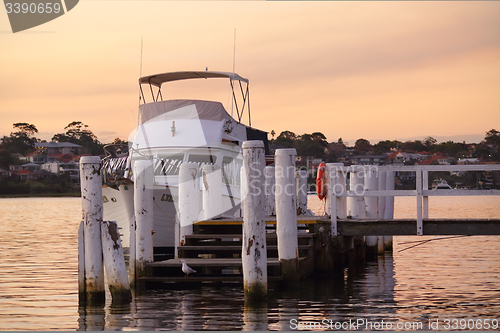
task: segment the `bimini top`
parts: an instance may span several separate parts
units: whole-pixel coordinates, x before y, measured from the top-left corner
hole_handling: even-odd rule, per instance
[[[139,80],[139,84],[150,84],[156,86],[160,88],[163,83],[173,81],[190,79],[211,78],[228,78],[232,80],[242,81],[248,84],[249,80],[241,77],[237,73],[223,72],[201,71],[185,71],[181,72],[174,72],[159,74],[141,77]]]

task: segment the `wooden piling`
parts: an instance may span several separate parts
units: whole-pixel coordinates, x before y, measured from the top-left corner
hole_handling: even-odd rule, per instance
[[[242,146],[243,150],[243,162],[242,175],[245,179],[242,185],[247,187],[241,192],[245,194],[242,198],[243,214],[242,260],[245,299],[250,302],[256,302],[264,300],[267,296],[267,252],[266,235],[264,215],[265,195],[262,190],[264,183],[264,175],[265,159],[264,142],[255,140],[257,141],[245,141]]]
[[[382,191],[386,189],[386,172],[383,168],[379,168],[378,175],[378,191]],[[384,196],[379,196],[378,199],[378,218],[380,219],[384,219],[385,213],[386,197]],[[380,236],[378,236],[378,254],[380,255],[384,253],[385,251],[385,246],[384,235]]]
[[[214,165],[206,165],[202,167],[202,199],[203,215],[206,220],[215,218],[219,217],[222,212],[222,187],[221,178],[222,180],[221,167]]]
[[[119,236],[118,227],[116,221],[103,221],[101,228],[101,237],[102,241],[104,265],[106,272],[106,276],[109,290],[111,294],[113,304],[127,304],[131,302],[132,298],[128,279],[127,270],[124,258],[121,240]]]
[[[297,201],[297,215],[308,215],[309,213],[307,209],[307,170],[296,170],[296,185],[297,195],[296,193]]]
[[[85,266],[85,282],[86,304],[91,305],[103,304],[105,302],[104,279],[104,273],[102,253],[101,232],[101,225],[103,216],[102,183],[100,169],[100,158],[96,156],[85,156],[80,158],[80,171],[82,202],[82,207],[84,227],[83,234]]]
[[[147,263],[153,263],[153,180],[154,174],[151,160],[137,160],[134,165],[134,204],[136,227],[136,261],[135,265],[136,273],[136,279],[147,275],[146,268]]]
[[[376,191],[378,188],[378,182],[376,169],[370,166],[366,166],[367,169],[364,173],[365,177],[364,181],[365,187],[365,192]],[[366,236],[366,257],[370,259],[374,259],[377,257],[378,249],[378,236]],[[378,218],[378,214],[377,197],[366,197],[364,198],[366,205],[366,218],[370,219],[374,219]]]
[[[298,285],[300,278],[299,274],[298,259],[297,219],[296,210],[296,194],[295,165],[296,149],[277,149],[275,153],[276,200],[277,230],[278,254],[281,265],[283,281],[285,285],[292,287]]]
[[[85,271],[85,259],[84,246],[85,248],[84,241],[84,222],[82,221],[79,226],[78,235],[78,279],[79,301],[79,306],[85,306],[86,298],[86,294]]]
[[[185,241],[185,236],[193,234],[193,222],[198,219],[201,204],[198,187],[199,176],[198,165],[195,163],[190,162],[188,163],[182,163],[180,167],[179,178],[179,194],[178,205],[179,227],[180,236],[179,237],[180,246],[184,245]]]
[[[394,196],[386,196],[386,204],[384,214],[385,219],[394,219]],[[394,180],[395,175],[394,171],[386,171],[386,190],[390,191],[395,189],[395,178]],[[393,236],[384,236],[384,243],[386,251],[393,251]]]
[[[130,243],[129,252],[129,267],[130,287],[131,289],[135,289],[136,285],[136,272],[135,268],[136,260],[136,228],[135,215],[131,217],[131,218],[129,226],[130,234],[130,240],[129,245]]]
[[[352,254],[350,257],[350,264],[356,268],[356,266],[364,266],[365,262],[365,236],[355,236],[353,242],[353,249]],[[362,194],[364,191],[364,173],[362,165],[357,167],[353,167],[353,171],[349,173],[350,180],[349,185],[349,190],[357,194]],[[366,218],[366,206],[363,197],[349,197],[350,203],[350,214],[353,219]]]
[[[275,168],[272,166],[267,166],[264,168],[265,182],[264,188],[265,196],[265,216],[275,216],[276,214],[275,188]]]

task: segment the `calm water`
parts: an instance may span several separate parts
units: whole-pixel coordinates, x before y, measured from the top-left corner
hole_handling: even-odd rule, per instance
[[[237,287],[206,287],[190,290],[156,291],[136,298],[129,307],[112,307],[109,301],[101,308],[79,309],[77,290],[77,230],[81,215],[80,198],[27,198],[23,199],[0,199],[0,330],[215,330],[289,330],[295,328],[313,328],[326,329],[325,325],[356,323],[361,319],[360,326],[345,326],[344,328],[370,329],[387,328],[390,323],[393,329],[419,327],[428,328],[429,323],[440,319],[440,325],[461,325],[453,319],[481,319],[493,328],[493,319],[500,320],[500,237],[475,236],[432,241],[409,250],[397,252],[411,245],[404,243],[432,237],[395,237],[394,254],[387,254],[376,262],[369,263],[365,270],[354,275],[346,273],[344,279],[323,278],[303,281],[299,292],[270,291],[267,307],[257,310],[245,308],[242,290]],[[496,217],[500,217],[500,197],[430,198],[430,217]],[[396,198],[395,217],[412,217],[415,213],[414,198]],[[321,206],[313,196],[310,204],[321,211]]]

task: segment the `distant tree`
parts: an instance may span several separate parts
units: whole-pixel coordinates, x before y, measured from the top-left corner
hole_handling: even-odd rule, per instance
[[[111,143],[114,144],[127,144],[127,141],[123,140],[119,138],[115,138],[113,142]]]
[[[321,132],[316,132],[311,134],[304,134],[299,137],[296,141],[295,145],[297,150],[297,154],[300,156],[312,156],[316,158],[323,158],[325,154],[328,143],[325,136]]]
[[[8,170],[10,165],[15,164],[16,164],[20,161],[19,160],[10,154],[7,150],[4,150],[0,152],[0,167],[5,169]]]
[[[276,134],[274,130],[273,129],[270,133],[272,137],[272,139],[273,141]]]
[[[467,148],[465,144],[461,143],[456,143],[452,141],[447,141],[434,146],[432,152],[441,152],[441,153],[450,155],[454,157],[461,157],[459,153],[467,150]]]
[[[297,135],[294,133],[290,131],[283,131],[279,135],[274,142],[276,145],[280,145],[289,148],[294,148],[295,144],[295,142],[297,139]]]
[[[28,152],[33,150],[34,144],[37,140],[34,136],[38,131],[35,125],[26,123],[16,123],[12,125],[16,131],[15,132],[11,132],[10,136],[4,136],[2,139],[2,147],[12,153],[19,153],[24,154]]]
[[[395,140],[384,140],[379,142],[373,146],[375,152],[379,154],[382,153],[386,153],[391,151],[391,149],[395,149],[399,148],[399,149],[403,147],[403,143],[401,141]]]
[[[81,121],[73,121],[64,128],[67,131],[64,133],[60,133],[56,134],[52,137],[52,141],[63,142],[69,142],[81,145],[89,151],[93,155],[98,155],[103,154],[103,145],[97,138],[92,131],[88,130],[88,125],[83,124]]]
[[[427,149],[427,151],[430,151],[432,148],[437,142],[438,141],[434,138],[429,136],[424,139],[423,143]]]
[[[403,145],[403,150],[407,152],[412,151],[418,152],[419,151],[424,151],[428,147],[419,140],[414,140],[416,141],[406,141]]]
[[[488,144],[500,145],[500,132],[494,129],[489,130],[491,131],[486,132],[485,141]]]
[[[369,141],[365,139],[361,138],[357,140],[353,149],[359,153],[365,153],[371,150],[372,148],[372,147]]]

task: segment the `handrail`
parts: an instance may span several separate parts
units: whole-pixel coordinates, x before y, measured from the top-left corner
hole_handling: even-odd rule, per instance
[[[351,197],[415,196],[417,208],[417,235],[423,235],[423,219],[428,219],[428,197],[433,196],[457,196],[500,195],[500,190],[492,189],[486,190],[446,189],[439,189],[429,190],[428,186],[429,172],[444,171],[466,172],[475,171],[500,171],[500,164],[451,165],[427,165],[423,166],[419,165],[410,166],[398,165],[385,166],[363,165],[344,166],[336,164],[330,164],[329,170],[335,172],[335,175],[330,175],[334,185],[342,185],[337,187],[329,194],[333,212],[333,205],[336,211],[336,198]],[[416,180],[416,190],[367,190],[365,186],[361,191],[355,191],[347,190],[345,182],[347,173],[366,172],[364,171],[391,172],[415,172]],[[332,212],[332,224],[336,233],[336,226],[337,214]],[[342,173],[343,177],[338,176]],[[345,183],[340,184],[341,180]]]

